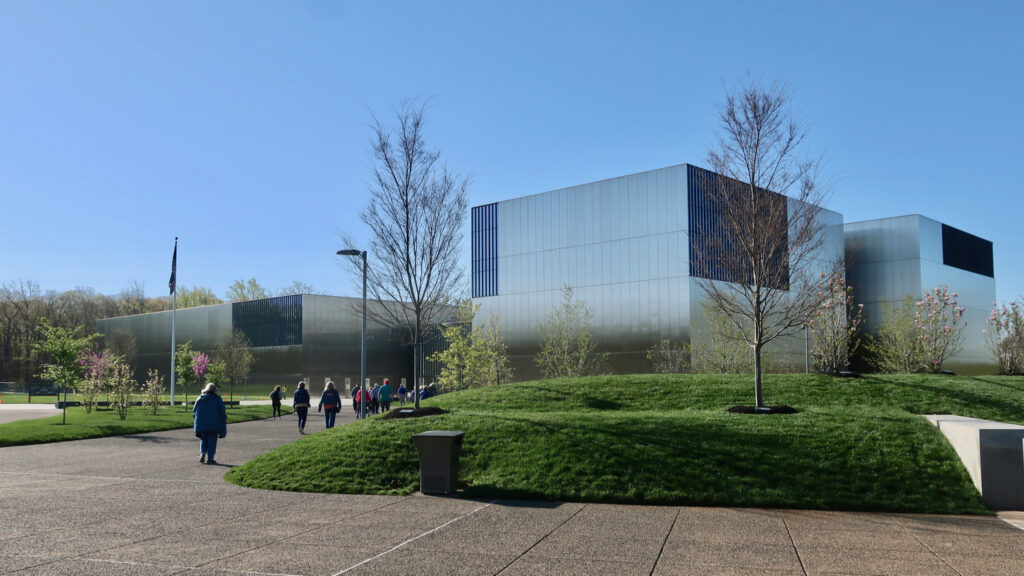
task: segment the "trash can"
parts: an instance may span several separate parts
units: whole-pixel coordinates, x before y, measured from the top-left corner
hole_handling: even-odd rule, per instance
[[[425,494],[449,494],[457,491],[459,452],[466,432],[460,431],[433,430],[413,435],[412,438],[416,445],[419,457],[420,465],[421,492]]]

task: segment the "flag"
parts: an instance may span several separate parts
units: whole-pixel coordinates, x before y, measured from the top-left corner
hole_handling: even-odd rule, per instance
[[[177,239],[176,237],[174,250],[172,258],[172,269],[170,277],[168,287],[169,285],[170,294],[174,294],[176,287],[176,266],[177,244]]]

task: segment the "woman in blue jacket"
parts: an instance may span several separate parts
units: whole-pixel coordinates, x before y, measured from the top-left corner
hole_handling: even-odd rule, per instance
[[[326,385],[319,402],[318,407],[318,412],[323,409],[325,421],[325,428],[329,429],[334,427],[336,416],[340,410],[341,404],[340,395],[336,389],[334,383],[329,381]]]
[[[300,434],[304,434],[304,429],[306,422],[308,410],[310,403],[310,396],[305,387],[305,381],[300,381],[294,394],[293,399],[293,408],[298,417],[298,425]]]
[[[226,437],[226,412],[224,402],[216,392],[217,388],[213,383],[207,383],[202,393],[193,406],[194,422],[194,433],[200,440],[200,449],[201,453],[200,462],[212,465],[218,464],[214,458],[217,446],[217,439]]]

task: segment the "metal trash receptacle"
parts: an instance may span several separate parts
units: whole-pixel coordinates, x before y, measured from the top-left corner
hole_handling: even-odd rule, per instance
[[[457,492],[459,455],[465,432],[458,431],[432,430],[413,435],[412,438],[416,445],[419,457],[421,492],[425,494],[448,494]]]

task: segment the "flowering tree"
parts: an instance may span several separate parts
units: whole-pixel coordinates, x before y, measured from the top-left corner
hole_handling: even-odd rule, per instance
[[[193,365],[195,357],[199,353],[191,348],[191,340],[182,344],[178,345],[175,362],[176,362],[175,370],[177,381],[181,386],[185,399],[183,403],[187,405],[188,391],[189,384],[197,380]]]
[[[111,405],[121,420],[125,420],[137,385],[134,379],[132,368],[124,358],[113,355],[108,377],[111,399]]]
[[[944,285],[931,291],[926,291],[924,297],[916,303],[915,321],[921,345],[923,368],[937,374],[941,371],[943,362],[960,351],[962,347],[962,334],[967,322],[963,317],[965,308],[957,305],[957,293],[950,293]]]
[[[113,355],[107,350],[92,350],[80,357],[80,363],[83,368],[83,380],[78,390],[78,395],[80,403],[86,413],[90,413],[97,403],[100,394],[106,385],[113,360]]]
[[[197,352],[192,360],[192,369],[198,383],[202,385],[203,378],[206,372],[210,362],[209,356],[202,352]]]
[[[850,357],[855,353],[860,344],[858,334],[862,319],[863,304],[853,305],[853,288],[847,285],[842,277],[833,275],[818,294],[822,301],[811,317],[808,326],[812,336],[813,348],[809,351],[819,371],[830,374],[836,374],[848,365]]]
[[[155,368],[148,371],[148,377],[143,390],[143,405],[149,409],[152,415],[156,415],[161,404],[161,396],[163,392],[163,378]]]
[[[1000,374],[1019,375],[1024,373],[1024,316],[1022,312],[1024,304],[1012,301],[1009,305],[995,306],[988,320],[988,327],[983,332],[986,341],[985,345],[989,348],[998,361]]]

